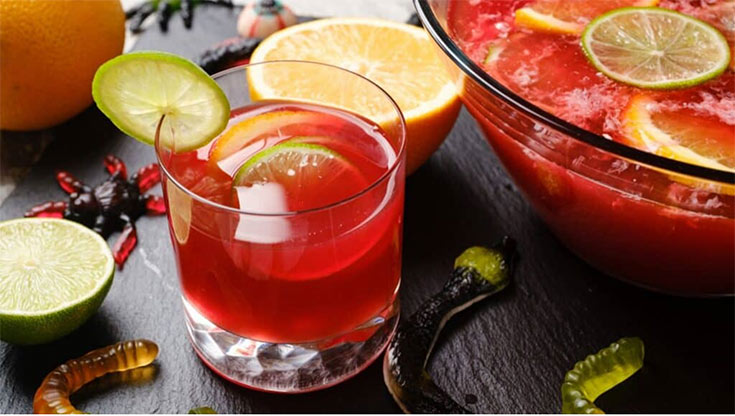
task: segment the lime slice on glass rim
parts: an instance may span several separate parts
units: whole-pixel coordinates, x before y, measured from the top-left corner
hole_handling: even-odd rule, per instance
[[[114,262],[112,254],[104,239],[93,231],[75,222],[61,219],[43,218],[24,218],[0,222],[0,340],[16,344],[29,345],[49,342],[64,336],[83,324],[100,306],[112,284],[114,272]]]
[[[191,61],[170,53],[145,51],[128,53],[109,60],[98,69],[93,79],[92,88],[93,97],[98,107],[120,130],[132,137],[150,145],[154,144],[156,131],[159,123],[164,116],[160,131],[162,144],[177,151],[186,151],[198,148],[210,141],[226,127],[230,113],[229,103],[223,91],[207,73]]]
[[[246,161],[234,177],[233,186],[247,186],[275,182],[296,191],[308,185],[314,185],[323,188],[332,179],[342,175],[351,175],[357,184],[364,180],[359,170],[348,160],[338,153],[323,145],[303,142],[316,138],[295,137],[287,141],[261,151]]]
[[[588,59],[601,72],[616,81],[641,88],[660,89],[669,89],[693,86],[716,77],[726,70],[730,61],[730,50],[726,39],[717,29],[700,20],[671,10],[654,7],[629,7],[612,10],[598,17],[587,25],[581,37],[581,44]]]

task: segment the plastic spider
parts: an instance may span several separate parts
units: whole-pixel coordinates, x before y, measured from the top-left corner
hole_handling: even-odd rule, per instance
[[[137,243],[137,235],[134,222],[143,215],[164,215],[166,210],[163,198],[157,195],[144,195],[150,188],[160,182],[160,170],[156,164],[145,165],[128,179],[126,166],[120,159],[109,154],[104,160],[104,165],[110,176],[103,182],[93,188],[89,187],[66,171],[59,171],[55,176],[60,187],[69,194],[69,201],[50,201],[33,207],[25,213],[25,217],[48,217],[63,218],[83,224],[106,238],[115,231],[122,231],[113,246],[113,255],[116,263],[120,269]]]
[[[232,0],[148,0],[126,12],[126,18],[131,20],[130,25],[131,32],[139,34],[142,30],[142,25],[146,18],[156,12],[156,19],[161,30],[165,32],[167,31],[170,18],[175,11],[180,11],[184,24],[187,29],[191,28],[193,17],[193,8],[199,4],[208,4],[233,8]]]

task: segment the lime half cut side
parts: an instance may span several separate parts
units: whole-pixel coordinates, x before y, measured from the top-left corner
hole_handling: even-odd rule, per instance
[[[114,272],[114,260],[106,241],[93,231],[77,223],[61,219],[41,218],[28,218],[0,222],[0,340],[18,344],[38,344],[52,341],[69,333],[84,323],[100,306],[112,284]]]
[[[192,150],[209,142],[226,127],[230,113],[229,103],[223,91],[211,77],[193,62],[176,55],[160,52],[134,52],[119,56],[108,61],[99,68],[94,77],[92,88],[94,100],[101,111],[123,132],[149,145],[154,144],[156,131],[159,123],[164,115],[160,131],[161,144],[178,152]]]
[[[693,86],[718,76],[728,68],[730,57],[730,49],[724,36],[714,27],[698,19],[671,10],[654,7],[630,7],[613,10],[598,17],[588,24],[582,35],[581,41],[585,54],[593,65],[605,75],[619,82],[642,88],[659,89],[669,89]]]

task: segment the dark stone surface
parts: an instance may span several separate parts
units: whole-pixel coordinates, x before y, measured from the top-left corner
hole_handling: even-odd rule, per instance
[[[644,370],[598,400],[602,408],[617,412],[706,412],[731,413],[735,411],[735,314],[733,299],[684,299],[647,292],[606,277],[576,258],[553,237],[510,182],[471,119],[464,111],[446,143],[407,183],[402,302],[404,313],[409,313],[442,284],[451,269],[454,257],[471,244],[491,244],[506,233],[518,239],[521,256],[514,286],[502,294],[463,313],[448,324],[440,340],[430,368],[435,379],[459,402],[478,412],[559,412],[559,388],[565,372],[577,361],[623,336],[640,336],[647,344]],[[65,360],[119,340],[142,337],[153,339],[162,347],[152,378],[131,382],[111,375],[73,395],[76,405],[91,413],[183,413],[196,406],[210,406],[221,412],[360,412],[399,412],[383,384],[379,364],[335,388],[302,395],[278,395],[255,392],[232,385],[216,376],[198,360],[186,339],[182,308],[178,295],[174,261],[165,218],[143,218],[138,222],[140,242],[123,271],[118,273],[109,296],[98,313],[78,331],[50,345],[23,348],[0,343],[0,413],[30,412],[33,393],[46,373]],[[90,109],[54,131],[56,138],[37,165],[0,208],[0,219],[19,217],[31,204],[64,197],[53,181],[54,170],[64,168],[92,184],[105,178],[101,160],[107,152],[119,155],[133,170],[154,160],[154,150],[120,134],[96,109]],[[163,49],[194,58],[204,48],[235,33],[235,14],[229,11],[198,8],[193,31],[184,32],[179,18],[173,17],[169,34],[161,35],[154,26],[143,35],[135,49]]]

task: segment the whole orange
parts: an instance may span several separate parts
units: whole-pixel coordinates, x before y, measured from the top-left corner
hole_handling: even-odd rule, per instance
[[[36,130],[56,125],[74,116],[92,103],[91,84],[96,69],[107,60],[122,53],[125,35],[125,17],[120,0],[0,0],[0,129],[15,130]]]

